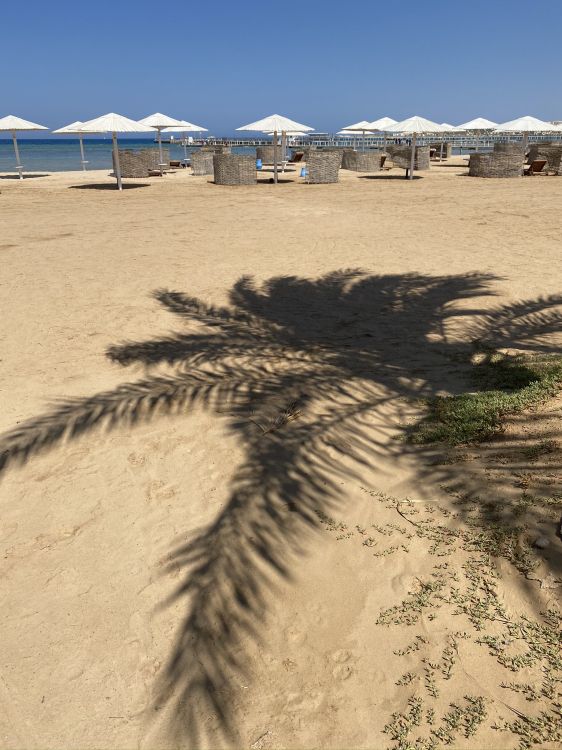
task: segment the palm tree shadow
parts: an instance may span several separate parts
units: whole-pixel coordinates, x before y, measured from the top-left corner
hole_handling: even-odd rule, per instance
[[[29,460],[33,455],[98,428],[137,424],[165,413],[184,414],[187,406],[198,404],[228,419],[229,427],[245,449],[245,459],[232,478],[229,499],[209,527],[191,533],[170,553],[166,571],[179,573],[182,581],[168,602],[185,601],[185,614],[159,685],[157,703],[171,707],[175,731],[199,747],[207,731],[202,716],[214,715],[218,731],[229,741],[236,741],[236,724],[230,690],[232,678],[245,672],[246,658],[241,644],[245,636],[258,640],[272,590],[280,578],[290,579],[294,559],[304,552],[321,519],[340,504],[341,479],[359,480],[364,468],[392,460],[403,452],[402,445],[388,436],[408,414],[407,400],[465,391],[471,342],[478,339],[499,347],[549,351],[549,336],[562,331],[561,296],[493,308],[478,306],[476,299],[491,296],[494,276],[483,274],[432,277],[415,274],[373,276],[354,269],[333,272],[317,279],[278,276],[257,287],[245,276],[231,288],[228,306],[216,307],[178,292],[161,290],[153,294],[158,302],[181,319],[188,329],[164,338],[116,345],[106,353],[114,363],[164,368],[164,372],[84,399],[63,402],[51,411],[16,428],[0,440],[0,469]]]

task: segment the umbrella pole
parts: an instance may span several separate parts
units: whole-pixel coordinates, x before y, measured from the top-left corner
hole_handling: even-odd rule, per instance
[[[158,128],[157,131],[158,135],[159,157],[160,175],[163,176],[163,153],[161,137],[161,128]]]
[[[413,180],[413,173],[415,164],[415,160],[416,134],[414,133],[412,137],[411,149],[410,168],[409,172],[408,179]]]
[[[480,135],[478,132],[476,135],[476,145],[475,152],[478,153],[479,151],[479,147]]]
[[[286,160],[287,138],[286,131],[282,131],[281,140],[281,155],[282,167],[282,171],[284,174]]]
[[[440,150],[440,162],[444,161],[443,160],[443,154],[444,140],[444,136],[442,136]]]
[[[184,156],[184,160],[187,165],[188,158],[187,155],[187,132],[183,134],[183,140]]]
[[[23,181],[23,168],[20,162],[20,157],[18,148],[16,131],[13,131],[12,134],[14,148],[16,159],[16,168],[19,173],[19,179]]]
[[[79,134],[79,139],[81,156],[81,160],[83,171],[86,171],[86,163],[84,151],[83,141],[83,137]]]
[[[364,153],[365,149],[365,130],[363,130],[362,133],[362,150]]]
[[[115,174],[117,181],[118,190],[122,190],[122,181],[120,164],[119,157],[116,134],[114,131],[112,134],[113,149],[114,159],[114,166]]]
[[[278,155],[277,146],[277,130],[274,130],[273,135],[273,143],[274,165],[274,183],[277,184],[278,180],[278,176],[277,159]]]

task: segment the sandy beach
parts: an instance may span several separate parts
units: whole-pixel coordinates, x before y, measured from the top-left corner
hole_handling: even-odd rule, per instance
[[[224,188],[183,171],[126,184],[121,195],[107,172],[65,172],[23,180],[0,174],[1,345],[0,450],[5,460],[0,487],[1,610],[0,749],[18,748],[394,748],[457,748],[517,748],[522,734],[506,724],[548,708],[561,687],[544,688],[544,658],[553,665],[557,646],[548,640],[546,657],[513,635],[525,617],[539,623],[540,613],[557,607],[562,583],[562,543],[556,534],[557,501],[525,516],[520,538],[547,537],[545,549],[524,548],[533,558],[532,572],[512,549],[488,568],[481,560],[492,544],[478,525],[479,501],[508,506],[524,497],[561,498],[560,397],[508,422],[505,434],[480,446],[458,449],[412,445],[402,438],[424,413],[424,399],[470,391],[473,343],[505,352],[559,353],[562,339],[562,180],[551,177],[485,180],[466,177],[466,162],[456,158],[407,182],[399,169],[370,176],[342,171],[338,185],[306,185],[291,171],[276,185]],[[533,729],[545,748],[561,747],[553,727]],[[554,450],[533,456],[528,447],[546,441]],[[533,684],[536,694],[504,687],[507,683]],[[498,514],[493,529],[512,522]],[[514,651],[497,660],[512,640]]]

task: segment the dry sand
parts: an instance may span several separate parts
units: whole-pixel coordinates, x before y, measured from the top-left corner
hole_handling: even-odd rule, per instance
[[[558,440],[561,403],[555,400],[528,420],[513,420],[500,443],[444,457],[435,449],[413,449],[396,439],[420,412],[419,398],[469,389],[467,356],[474,338],[509,351],[557,349],[561,329],[549,296],[561,293],[562,180],[546,177],[490,181],[467,178],[458,160],[407,183],[396,170],[372,178],[344,171],[338,185],[283,184],[224,189],[182,171],[118,193],[105,172],[65,173],[25,180],[0,179],[1,340],[0,449],[11,451],[0,487],[1,599],[0,748],[372,748],[441,747],[449,730],[454,748],[516,747],[521,737],[491,727],[550,707],[544,696],[532,701],[501,683],[538,683],[544,663],[537,659],[515,674],[479,638],[472,615],[479,595],[492,589],[513,622],[557,604],[561,546],[551,517],[534,519],[528,533],[544,533],[550,541],[532,575],[525,577],[503,558],[463,603],[454,605],[456,579],[475,556],[457,541],[440,557],[424,530],[427,517],[450,528],[465,529],[467,517],[454,502],[479,497],[504,502],[528,492],[560,493],[560,452],[531,461],[521,448],[546,437]],[[558,747],[552,727],[544,732],[542,747]],[[397,711],[408,731],[387,729]],[[498,634],[504,625],[496,619],[484,633]],[[383,614],[410,596],[410,606]]]

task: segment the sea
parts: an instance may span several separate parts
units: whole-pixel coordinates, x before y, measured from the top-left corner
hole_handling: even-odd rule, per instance
[[[20,159],[25,171],[34,172],[53,172],[82,170],[79,139],[39,139],[23,138],[18,140]],[[85,158],[88,162],[87,169],[112,169],[112,143],[111,138],[84,138]],[[8,172],[15,171],[16,162],[12,139],[0,139],[0,172]],[[124,138],[119,141],[119,148],[138,149],[150,147],[157,147],[152,138]],[[180,143],[164,144],[169,150],[171,160],[184,159],[184,148]],[[246,147],[234,147],[233,151],[239,153],[249,152]],[[188,157],[194,148],[187,146]]]

